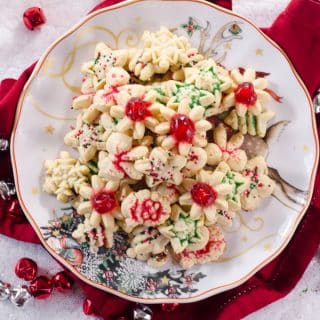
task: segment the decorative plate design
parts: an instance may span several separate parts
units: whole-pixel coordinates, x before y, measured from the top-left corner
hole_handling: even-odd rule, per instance
[[[98,288],[137,302],[154,303],[190,302],[200,300],[239,285],[273,259],[283,250],[295,231],[310,202],[319,154],[312,103],[305,87],[288,59],[278,46],[249,21],[229,11],[200,0],[173,1],[161,0],[143,1],[133,0],[100,10],[88,16],[50,46],[39,61],[21,96],[11,143],[12,160],[19,199],[27,216],[47,250],[58,260],[84,281]],[[282,104],[275,103],[270,107],[276,111],[276,116],[268,131],[265,139],[256,138],[260,153],[267,154],[270,174],[277,186],[272,198],[265,202],[261,208],[251,213],[238,213],[232,228],[225,229],[227,249],[220,261],[184,270],[173,262],[160,269],[153,269],[144,263],[128,258],[125,253],[127,245],[125,234],[117,233],[114,247],[110,249],[100,248],[93,253],[88,246],[79,245],[70,235],[82,219],[72,208],[62,208],[55,198],[41,192],[42,178],[42,164],[45,159],[55,158],[62,146],[64,136],[76,115],[69,107],[73,96],[79,93],[80,86],[78,82],[80,65],[90,57],[97,42],[102,40],[113,48],[137,46],[139,37],[144,30],[157,30],[162,24],[178,34],[187,36],[193,45],[203,53],[230,68],[237,66],[250,67],[268,74],[271,88],[283,96]]]

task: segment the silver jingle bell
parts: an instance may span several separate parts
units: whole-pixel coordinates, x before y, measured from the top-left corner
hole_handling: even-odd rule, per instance
[[[6,284],[1,281],[0,282],[0,301],[6,300],[10,297],[11,291],[10,293],[10,289],[7,284]]]
[[[7,181],[0,180],[0,196],[3,200],[7,200],[8,199],[12,196],[16,194],[16,191],[14,183],[10,182],[5,182]]]
[[[152,312],[151,308],[145,305],[141,304],[137,304],[133,310],[134,320],[152,320]]]
[[[33,297],[25,287],[15,287],[17,288],[12,288],[10,291],[11,293],[9,298],[12,303],[18,307],[22,307]]]
[[[320,90],[319,88],[313,100],[314,107],[315,113],[320,113]]]
[[[9,148],[9,141],[5,139],[0,138],[0,151],[7,151]]]

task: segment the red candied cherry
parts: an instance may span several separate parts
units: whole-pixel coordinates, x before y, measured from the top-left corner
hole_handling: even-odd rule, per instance
[[[142,99],[137,97],[132,97],[127,103],[125,109],[125,115],[133,121],[142,121],[144,120],[151,115],[149,108],[151,104],[151,103]]]
[[[111,213],[117,206],[117,201],[115,193],[105,190],[100,190],[98,191],[94,191],[91,196],[90,200],[92,206],[95,211],[101,214],[107,213]]]
[[[195,203],[202,207],[208,207],[212,205],[214,203],[218,196],[216,191],[209,185],[208,184],[199,182],[199,183],[194,184],[192,188],[190,193],[192,198]]]
[[[190,118],[185,115],[181,114],[177,114],[171,119],[170,124],[170,134],[178,141],[176,142],[192,143],[195,133],[195,127],[194,123]]]
[[[248,106],[253,105],[256,103],[257,99],[257,95],[254,89],[254,87],[252,83],[250,82],[244,82],[240,84],[239,84],[237,88],[235,90],[235,98],[238,103],[240,103],[244,104]]]

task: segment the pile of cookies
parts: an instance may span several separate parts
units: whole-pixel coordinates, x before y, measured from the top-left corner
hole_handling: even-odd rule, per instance
[[[266,134],[267,123],[275,115],[267,106],[270,97],[267,80],[251,69],[236,69],[229,71],[211,59],[207,59],[191,46],[186,38],[177,36],[164,27],[154,33],[146,31],[142,37],[143,48],[135,49],[113,50],[103,43],[96,45],[94,59],[84,63],[81,70],[84,76],[82,84],[82,94],[73,100],[72,108],[79,113],[75,128],[66,134],[64,141],[66,145],[78,150],[79,157],[75,159],[66,151],[61,152],[59,158],[45,161],[44,191],[55,195],[59,201],[71,203],[84,220],[72,234],[79,243],[87,242],[93,251],[102,246],[112,247],[114,233],[120,228],[129,235],[130,246],[126,253],[129,257],[147,261],[152,267],[159,267],[166,263],[170,255],[186,269],[196,264],[217,260],[224,253],[225,241],[220,225],[231,225],[236,213],[242,209],[248,211],[256,209],[263,199],[270,196],[274,188],[274,183],[268,176],[267,164],[262,156],[249,159],[245,151],[241,149],[246,134],[261,137]]]

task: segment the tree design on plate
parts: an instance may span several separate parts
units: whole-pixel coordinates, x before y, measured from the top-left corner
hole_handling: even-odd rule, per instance
[[[79,244],[76,240],[72,238],[72,233],[77,227],[77,225],[83,222],[84,218],[78,214],[72,207],[68,208],[63,208],[57,213],[58,218],[49,221],[47,226],[41,227],[44,237],[50,246],[60,255],[77,268],[78,271],[92,281],[134,296],[146,297],[155,296],[160,296],[177,297],[183,295],[185,296],[198,291],[197,286],[201,279],[207,276],[200,272],[193,272],[182,269],[173,270],[168,269],[159,271],[146,271],[146,262],[144,262],[129,258],[126,254],[128,246],[128,237],[126,233],[119,231],[114,235],[114,246],[109,249],[102,247],[93,252],[86,243]]]

